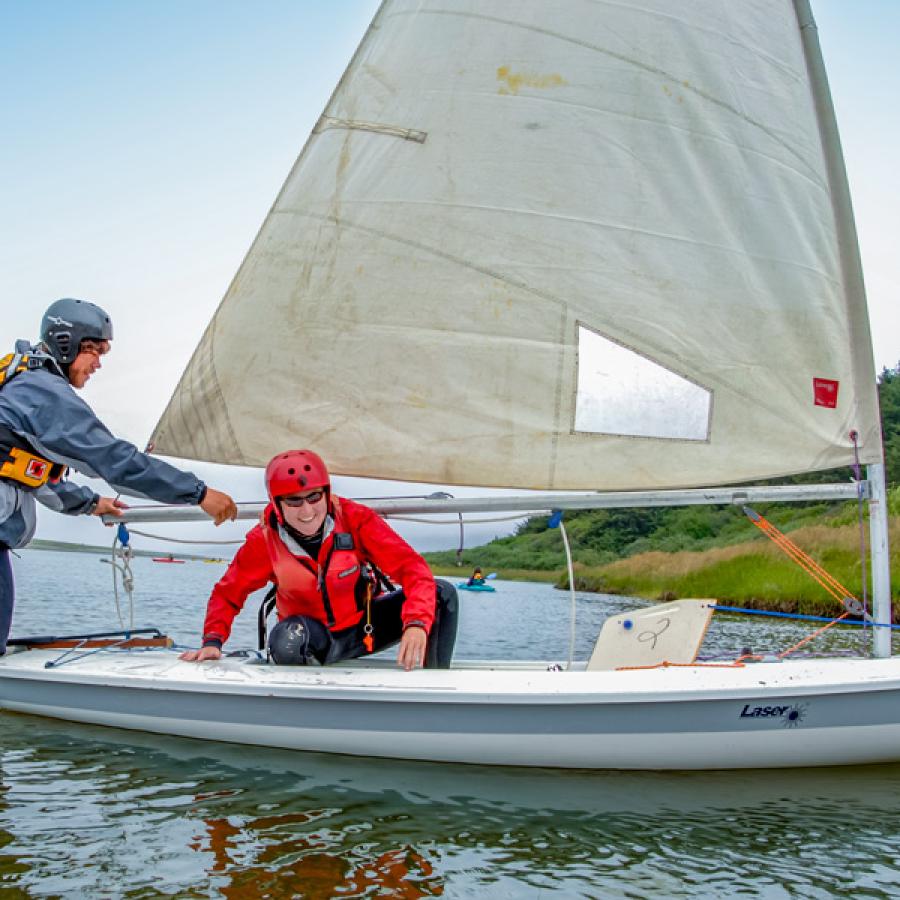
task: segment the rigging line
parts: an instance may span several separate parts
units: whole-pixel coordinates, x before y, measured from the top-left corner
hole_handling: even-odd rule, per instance
[[[78,645],[68,649],[55,659],[44,663],[45,668],[56,668],[69,663],[75,662],[99,653],[132,653],[139,649],[142,652],[151,652],[170,649],[166,647],[146,647],[136,648],[127,646],[130,640],[129,638],[123,638],[123,640],[104,646],[81,649],[88,647],[87,641],[83,641]]]
[[[244,543],[244,539],[236,540],[201,540],[181,539],[147,532],[130,528],[131,533],[146,537],[169,542],[184,544],[219,545],[235,545]]]
[[[462,512],[458,513],[459,527],[459,546],[456,552],[457,567],[462,565],[462,555],[464,547],[464,520]]]
[[[787,555],[816,580],[832,597],[840,602],[849,594],[830,574],[821,569],[815,562],[777,530],[774,533],[767,528],[760,526],[761,530]]]
[[[782,652],[778,654],[778,659],[783,659],[788,655],[800,647],[804,645],[836,625],[845,618],[850,615],[849,610],[832,621]]]
[[[570,636],[567,666],[567,670],[571,670],[573,664],[576,629],[576,620],[577,608],[574,584],[574,576],[571,552],[566,530],[560,515],[559,526],[564,545],[566,555],[570,594]]]
[[[815,580],[840,604],[845,605],[844,600],[853,596],[839,584],[835,582],[818,568],[814,562],[801,553],[798,554],[796,546],[785,542],[769,532],[764,530],[768,537],[808,574]]]
[[[438,520],[387,513],[388,514],[382,514],[383,518],[387,519],[433,525],[457,525],[457,519],[450,519]],[[533,515],[546,515],[546,513],[525,513],[500,517],[469,519],[469,524],[480,524],[501,522],[518,520]],[[457,514],[462,518],[463,514]]]
[[[773,525],[764,520],[760,527],[775,543],[802,566],[834,596],[840,601],[843,597],[852,596],[848,590],[820,565]]]
[[[844,592],[844,597],[839,599],[846,609],[844,613],[778,655],[778,659],[783,659],[788,655],[834,626],[851,614],[847,601],[853,601],[860,606],[859,601],[800,548],[763,517],[745,505],[744,511],[753,524],[761,530],[834,596],[833,589],[817,574],[820,573]]]
[[[833,621],[833,617],[817,616],[747,608],[717,604],[716,612],[725,611],[746,614],[806,621],[829,622]],[[900,630],[900,625],[897,624],[848,620],[841,623],[846,626],[867,627],[879,627]]]
[[[839,603],[843,604],[843,601],[847,594],[843,594],[832,585],[821,578],[815,567],[807,560],[795,553],[793,547],[784,543],[770,533],[763,531],[777,546],[825,589],[828,594]]]
[[[132,550],[129,544],[122,541],[121,548],[116,548],[120,540],[120,531],[116,529],[111,551],[111,563],[115,609],[120,626],[124,629],[126,628],[119,599],[118,582],[117,574],[121,576],[122,586],[128,597],[129,619],[128,629],[133,629],[134,623],[134,604],[133,599],[134,577],[130,565],[130,561],[132,557]],[[116,561],[117,557],[121,559],[121,565]]]
[[[856,600],[854,595],[810,556],[762,516],[749,507],[744,507],[744,512],[755,526],[760,530],[825,588],[829,593],[843,604],[844,599]]]
[[[624,666],[616,667],[615,671],[629,671],[648,670],[664,668],[677,667],[691,668],[693,667],[716,668],[744,668],[745,664],[742,660],[746,657],[742,657],[734,661],[725,663],[709,662],[676,663],[665,661],[655,664],[631,666]]]
[[[852,597],[851,593],[807,556],[802,551],[798,553],[798,548],[794,545],[766,532],[774,542],[812,577],[839,603],[843,605],[846,598]]]

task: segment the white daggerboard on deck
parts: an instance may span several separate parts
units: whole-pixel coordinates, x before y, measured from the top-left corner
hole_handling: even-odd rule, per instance
[[[625,667],[657,666],[664,663],[689,664],[695,661],[717,601],[713,599],[683,599],[610,617],[604,623],[588,664],[588,670],[607,671]]]

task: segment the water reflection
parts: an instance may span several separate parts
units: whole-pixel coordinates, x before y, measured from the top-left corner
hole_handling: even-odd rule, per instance
[[[674,896],[785,893],[820,897],[839,892],[889,897],[900,887],[894,863],[900,820],[895,801],[900,783],[900,767],[728,773],[593,773],[501,769],[332,757],[216,744],[50,722],[32,717],[2,714],[0,883],[29,895],[280,897],[467,896],[489,890],[508,896],[532,896],[551,889],[572,896]]]

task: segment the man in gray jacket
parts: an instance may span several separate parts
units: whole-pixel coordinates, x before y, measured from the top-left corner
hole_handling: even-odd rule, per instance
[[[67,514],[120,515],[125,504],[114,498],[101,497],[88,488],[69,481],[65,477],[67,468],[104,480],[120,492],[165,503],[199,505],[217,524],[236,517],[236,506],[229,495],[208,487],[197,477],[139,451],[133,444],[115,437],[76,393],[101,366],[100,359],[109,350],[113,327],[109,317],[98,305],[69,297],[52,303],[42,319],[40,344],[34,347],[20,340],[0,373],[0,655],[5,652],[14,607],[14,588],[8,551],[29,543],[36,528],[35,499],[50,509]]]

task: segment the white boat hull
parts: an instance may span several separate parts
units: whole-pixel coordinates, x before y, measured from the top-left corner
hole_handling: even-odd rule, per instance
[[[466,664],[452,670],[407,672],[370,664],[333,668],[282,668],[233,660],[200,664],[181,663],[172,651],[101,653],[46,669],[45,663],[59,658],[59,651],[27,651],[0,658],[0,708],[84,723],[234,743],[361,756],[502,765],[600,769],[715,769],[836,765],[900,761],[900,660],[828,660],[759,664],[738,668],[693,667],[611,672],[547,671],[545,664]]]

